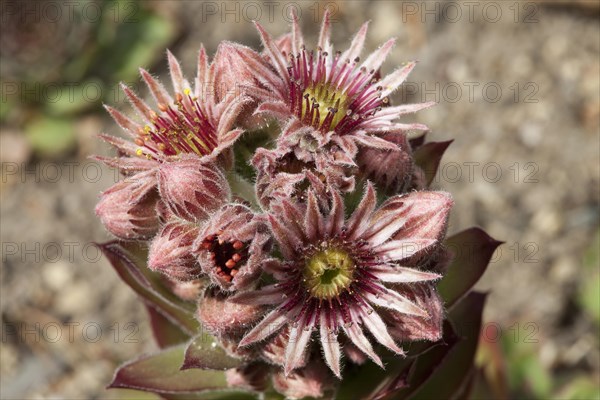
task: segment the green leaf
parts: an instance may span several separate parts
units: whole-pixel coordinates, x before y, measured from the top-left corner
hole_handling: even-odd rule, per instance
[[[224,373],[220,371],[202,370],[198,369],[180,370],[186,345],[179,345],[151,355],[146,355],[125,364],[118,369],[109,388],[126,388],[164,394],[194,394],[214,390],[229,390]],[[240,393],[239,389],[232,392]]]
[[[189,335],[184,332],[179,326],[173,323],[154,307],[147,303],[146,308],[148,312],[150,323],[155,340],[160,348],[164,348],[183,343],[189,340]]]
[[[191,337],[199,331],[199,324],[194,317],[193,310],[185,303],[176,301],[173,295],[167,294],[165,289],[158,284],[159,278],[156,274],[149,279],[145,274],[152,275],[150,271],[145,267],[145,249],[133,243],[120,243],[115,241],[97,245],[104,254],[123,281],[129,286],[149,305]]]
[[[498,246],[503,243],[492,238],[480,228],[470,228],[446,239],[444,244],[454,255],[453,260],[449,266],[445,275],[438,285],[438,289],[439,293],[444,300],[447,308],[450,308],[470,290],[477,282],[485,271],[493,253]]]
[[[182,370],[198,368],[202,369],[225,370],[238,367],[242,364],[241,360],[230,356],[219,346],[211,335],[205,334],[201,334],[192,340],[186,349],[183,364],[181,367]]]
[[[412,363],[403,371],[406,384],[394,391],[390,391],[384,396],[377,397],[377,398],[394,399],[404,399],[409,397],[419,389],[435,372],[442,363],[445,358],[449,355],[459,340],[453,327],[446,319],[443,328],[444,335],[441,341],[435,346],[430,347],[429,349],[413,359]]]
[[[457,394],[464,396],[464,389],[474,368],[474,359],[477,348],[481,326],[482,316],[486,295],[477,292],[473,292],[468,295],[451,310],[449,316],[457,333],[462,339],[454,347],[444,359],[439,367],[427,381],[410,399],[445,399],[454,398]]]

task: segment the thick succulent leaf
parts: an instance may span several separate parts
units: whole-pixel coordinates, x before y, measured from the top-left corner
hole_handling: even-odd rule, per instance
[[[221,370],[225,370],[238,367],[242,364],[241,360],[230,356],[219,346],[211,335],[205,334],[200,334],[193,339],[188,345],[185,351],[184,360],[180,370],[194,369],[197,368],[202,369]]]
[[[416,164],[424,171],[426,178],[427,186],[429,186],[435,177],[442,157],[448,147],[454,140],[449,141],[441,142],[432,142],[426,143],[418,148],[414,153],[414,159]]]
[[[383,387],[381,391],[374,394],[373,398],[384,399],[404,399],[410,397],[411,394],[416,392],[437,370],[442,363],[455,347],[459,339],[452,325],[446,320],[443,327],[444,335],[442,340],[420,352],[418,356],[414,357],[409,365],[396,373],[398,377],[403,376],[404,382],[404,386],[395,386]],[[413,351],[417,350],[414,347]]]
[[[474,227],[458,233],[446,239],[445,246],[455,255],[451,264],[450,264],[444,277],[438,284],[438,291],[445,302],[445,307],[450,308],[471,289],[484,273],[493,253],[498,246],[503,243],[492,238],[484,231],[480,228]]]
[[[376,389],[368,398],[371,399],[400,399],[407,398],[410,394],[415,392],[433,374],[455,346],[459,339],[452,325],[446,320],[443,327],[444,337],[439,341],[434,343],[428,342],[420,342],[412,343],[409,351],[407,360],[387,367],[388,372],[387,376]]]
[[[152,306],[146,303],[146,309],[147,309],[150,321],[150,325],[156,342],[160,348],[164,348],[189,341],[189,335],[182,330],[180,326],[171,322]]]
[[[158,353],[147,355],[127,363],[118,368],[112,381],[108,388],[127,388],[162,394],[196,394],[207,391],[216,390],[227,391],[227,384],[224,372],[197,369],[179,370],[183,361],[186,345],[179,345],[163,350]],[[221,398],[231,398],[225,396]]]
[[[343,374],[343,379],[336,398],[341,399],[359,399],[364,400],[396,398],[395,393],[411,383],[408,379],[408,374],[411,370],[411,366],[424,355],[441,348],[442,354],[448,354],[456,340],[457,336],[451,324],[445,322],[444,329],[444,335],[441,341],[433,342],[428,341],[401,343],[407,357],[401,357],[383,349],[377,353],[383,354],[382,360],[386,370],[383,370],[373,362],[368,362],[362,365],[347,364]]]
[[[425,140],[428,133],[427,131],[424,132],[418,136],[408,140],[411,148],[413,152],[415,151],[425,143]]]
[[[258,400],[258,394],[248,392],[240,391],[227,390],[225,391],[213,391],[196,394],[161,394],[161,398],[168,400]]]
[[[193,315],[193,311],[184,303],[179,301],[160,284],[159,278],[145,267],[145,249],[135,244],[114,241],[97,245],[107,258],[122,280],[136,292],[142,299],[146,303],[190,336],[198,331],[199,325]]]
[[[449,317],[462,340],[457,343],[435,372],[416,393],[410,396],[410,399],[430,399],[434,398],[447,399],[466,396],[465,389],[468,388],[469,379],[472,375],[475,355],[477,348],[481,326],[483,309],[487,295],[473,291],[451,310]]]

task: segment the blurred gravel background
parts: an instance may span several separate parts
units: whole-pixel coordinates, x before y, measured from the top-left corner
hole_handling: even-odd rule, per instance
[[[120,105],[116,83],[121,79],[141,88],[135,67],[144,66],[163,78],[166,71],[164,49],[168,46],[181,61],[189,77],[194,73],[196,55],[201,41],[212,54],[222,39],[260,46],[250,19],[257,18],[273,35],[287,32],[286,10],[300,6],[307,44],[317,36],[320,16],[327,5],[333,10],[333,42],[341,50],[366,18],[372,20],[366,48],[372,50],[392,35],[399,39],[382,72],[389,72],[400,63],[416,59],[420,62],[396,102],[439,101],[439,105],[414,117],[430,126],[429,140],[454,140],[443,160],[435,185],[453,193],[456,202],[450,228],[452,233],[476,224],[506,243],[497,252],[479,287],[490,292],[484,333],[499,338],[507,355],[512,398],[584,398],[597,392],[600,379],[598,221],[600,141],[600,6],[598,1],[554,2],[402,2],[398,1],[296,2],[75,2],[75,9],[88,7],[83,23],[67,18],[65,2],[53,1],[63,12],[59,18],[33,1],[34,13],[20,14],[15,2],[2,2],[1,64],[2,68],[1,138],[2,178],[0,183],[2,260],[1,280],[2,340],[0,344],[1,398],[108,398],[135,396],[131,393],[104,390],[117,364],[155,347],[148,331],[145,310],[90,243],[110,239],[92,213],[99,192],[115,181],[115,173],[86,159],[87,155],[111,151],[94,139],[96,132],[121,133],[99,107],[102,102]],[[80,90],[100,87],[98,96]]]

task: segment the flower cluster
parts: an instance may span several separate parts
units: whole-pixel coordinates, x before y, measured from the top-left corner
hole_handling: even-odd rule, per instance
[[[443,304],[434,287],[447,265],[439,256],[452,203],[449,193],[427,190],[426,172],[415,162],[414,151],[424,140],[409,140],[409,133],[426,129],[425,125],[399,123],[400,116],[429,107],[432,103],[392,105],[389,97],[403,82],[416,63],[411,62],[382,77],[381,66],[395,44],[392,39],[361,61],[368,24],[362,26],[345,52],[334,51],[330,39],[330,18],[325,14],[316,47],[306,46],[296,18],[290,34],[274,40],[260,24],[256,25],[265,50],[261,53],[236,43],[222,42],[211,63],[202,47],[193,84],[187,81],[177,60],[168,53],[173,95],[145,70],[140,71],[157,105],[153,108],[124,85],[123,90],[138,116],[135,120],[108,106],[110,115],[132,137],[130,141],[102,134],[102,138],[118,149],[118,158],[97,157],[122,172],[124,179],[103,193],[95,211],[107,230],[120,240],[147,243],[149,268],[159,273],[176,296],[197,305],[195,316],[231,357],[242,359],[244,365],[226,372],[230,386],[262,391],[267,384],[290,398],[318,397],[335,386],[347,364],[362,364],[369,359],[383,368],[382,350],[403,356],[402,342],[421,340],[436,341],[442,337]],[[253,136],[269,134],[268,148],[253,146]]]

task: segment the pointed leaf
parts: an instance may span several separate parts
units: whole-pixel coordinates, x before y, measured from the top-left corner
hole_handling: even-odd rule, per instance
[[[414,358],[414,362],[409,365],[408,371],[401,371],[401,375],[406,373],[406,383],[405,387],[401,387],[394,391],[389,390],[385,397],[381,396],[378,398],[385,399],[402,399],[407,398],[418,390],[437,370],[438,368],[455,347],[459,339],[452,325],[446,320],[443,327],[444,337],[436,345],[431,346]]]
[[[238,367],[242,364],[242,360],[231,357],[219,346],[211,335],[205,334],[201,334],[193,339],[186,348],[185,352],[184,361],[180,370],[197,369],[225,370]]]
[[[418,148],[414,153],[414,159],[416,164],[424,171],[426,178],[427,186],[429,186],[435,177],[442,157],[448,147],[453,141],[453,140],[442,142],[432,142],[426,143]]]
[[[183,371],[180,370],[186,345],[178,345],[150,355],[145,355],[118,368],[109,388],[127,388],[159,393],[194,393],[208,390],[227,389],[227,384],[224,373],[220,371],[212,371],[195,369]]]
[[[430,379],[414,394],[409,398],[413,399],[454,398],[458,395],[465,396],[464,390],[467,386],[468,380],[473,369],[475,353],[476,353],[481,326],[483,309],[485,302],[486,295],[478,292],[472,292],[466,297],[451,311],[449,316],[462,340],[457,343]]]
[[[199,330],[199,326],[193,315],[193,311],[185,304],[176,300],[174,295],[170,294],[158,284],[159,278],[145,267],[145,254],[145,250],[138,245],[131,243],[120,243],[115,241],[97,245],[107,258],[122,280],[136,292],[146,304],[151,306],[190,336]]]
[[[173,323],[165,317],[151,305],[146,304],[146,309],[147,309],[150,321],[150,325],[156,342],[160,348],[164,348],[189,341],[189,335],[182,330],[179,326]]]
[[[445,303],[446,307],[450,308],[473,287],[485,271],[493,253],[498,246],[503,243],[492,238],[482,229],[474,227],[466,230],[446,239],[445,244],[449,251],[453,253],[454,257],[444,277],[438,284],[438,290]]]

